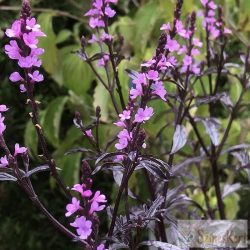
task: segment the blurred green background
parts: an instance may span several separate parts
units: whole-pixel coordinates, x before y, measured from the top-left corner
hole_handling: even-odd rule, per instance
[[[62,0],[58,1],[44,0],[32,0],[33,13],[37,18],[47,36],[40,41],[40,46],[46,50],[43,56],[43,72],[45,76],[45,81],[36,87],[36,99],[41,101],[41,111],[40,116],[47,140],[59,167],[62,169],[61,174],[68,185],[79,182],[79,166],[82,155],[78,154],[65,156],[65,152],[73,147],[89,147],[88,143],[73,125],[72,121],[76,110],[81,113],[84,123],[88,124],[96,106],[100,104],[102,111],[101,142],[103,143],[116,134],[117,130],[111,124],[116,118],[108,95],[101,84],[97,81],[87,65],[78,58],[73,52],[80,48],[80,36],[90,37],[90,32],[87,25],[87,19],[82,15],[90,8],[90,0]],[[163,22],[172,21],[175,1],[169,0],[120,0],[116,9],[118,14],[111,25],[111,30],[113,34],[123,35],[124,39],[122,53],[126,59],[122,61],[119,67],[119,74],[125,97],[129,86],[129,78],[124,72],[125,68],[138,69],[141,61],[149,58],[153,54],[160,33],[159,28]],[[76,244],[70,241],[58,232],[49,224],[44,216],[39,214],[16,184],[10,183],[0,184],[0,250],[23,249],[27,250],[62,249],[77,249]],[[19,14],[20,1],[14,0],[0,0],[0,67],[0,103],[6,104],[10,109],[6,116],[6,122],[8,126],[6,133],[6,139],[11,148],[17,142],[24,144],[29,148],[33,167],[41,164],[37,156],[38,148],[34,129],[28,119],[29,110],[25,104],[25,96],[19,93],[18,88],[8,81],[9,74],[16,69],[16,65],[5,56],[3,47],[8,41],[4,35],[4,31]],[[244,46],[249,43],[250,25],[250,0],[225,0],[216,2],[223,5],[226,24],[233,30],[234,35],[231,39],[230,53],[244,51]],[[68,223],[64,217],[66,199],[50,179],[48,174],[40,174],[33,178],[34,187],[44,203],[61,222]],[[246,138],[250,143],[250,136],[247,132],[250,127],[249,112],[241,115],[233,127],[230,141],[232,145]],[[240,218],[246,218],[249,214],[249,203],[243,202],[250,192],[244,192],[240,195],[236,194],[229,203],[231,209],[235,210],[231,217],[235,217],[238,211]],[[165,121],[161,115],[166,106],[160,102],[154,102],[158,114],[147,128],[150,138],[154,138]],[[111,184],[112,178],[109,174],[101,173],[95,177],[95,187],[102,189],[110,199],[113,197]],[[198,12],[201,6],[198,0],[184,0],[183,12],[184,16],[194,10]],[[162,142],[150,139],[151,152],[159,154],[158,147]],[[165,139],[161,149],[170,147],[172,131]],[[237,95],[237,84],[226,87],[233,95]],[[135,176],[131,183],[133,190],[139,192]],[[88,46],[88,52],[92,54],[98,52],[96,46]],[[218,116],[225,121],[223,112]],[[193,194],[198,202],[199,194]],[[103,225],[103,232],[107,228]]]

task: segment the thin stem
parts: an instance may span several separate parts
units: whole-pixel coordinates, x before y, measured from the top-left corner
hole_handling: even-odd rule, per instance
[[[63,190],[67,196],[71,196],[70,192],[63,182],[58,173],[56,168],[56,164],[54,159],[50,156],[45,138],[43,134],[42,128],[39,123],[38,116],[38,110],[37,103],[34,98],[33,93],[33,84],[29,82],[26,82],[27,90],[27,95],[28,99],[27,101],[30,106],[32,111],[31,118],[33,124],[36,130],[38,137],[39,142],[44,156],[50,168],[52,176],[54,177],[58,184]],[[25,78],[28,79],[28,78],[29,77]]]

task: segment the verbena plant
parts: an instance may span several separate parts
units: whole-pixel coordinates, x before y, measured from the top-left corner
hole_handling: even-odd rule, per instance
[[[102,107],[97,106],[91,124],[85,124],[79,112],[75,113],[74,124],[89,142],[92,148],[74,148],[67,153],[82,153],[81,182],[69,187],[65,185],[56,162],[52,157],[47,144],[39,116],[39,103],[34,96],[36,85],[45,80],[39,69],[43,63],[39,57],[45,51],[38,47],[38,37],[46,36],[35,18],[31,16],[29,0],[23,0],[20,19],[14,21],[12,25],[4,34],[11,39],[5,47],[5,53],[13,60],[17,62],[18,70],[12,73],[9,78],[27,98],[26,104],[30,106],[29,115],[37,134],[41,153],[40,157],[44,164],[35,168],[30,168],[28,148],[15,144],[14,150],[5,142],[4,133],[6,129],[4,113],[9,110],[5,104],[0,105],[0,145],[4,154],[0,160],[0,181],[16,181],[33,203],[49,220],[57,229],[86,249],[128,248],[135,249],[145,246],[153,246],[165,249],[179,249],[175,244],[177,234],[176,219],[183,218],[227,219],[230,205],[225,204],[225,197],[242,188],[239,182],[226,183],[225,175],[247,173],[250,180],[248,144],[231,145],[227,143],[230,138],[230,131],[240,112],[244,112],[249,107],[245,95],[249,88],[249,48],[236,59],[227,49],[232,31],[226,27],[223,18],[222,8],[210,0],[200,0],[204,8],[198,13],[192,12],[184,21],[181,15],[183,0],[177,0],[173,22],[162,24],[161,29],[162,33],[152,58],[142,63],[140,70],[126,69],[124,73],[130,77],[128,94],[124,90],[120,82],[118,71],[121,62],[125,59],[121,52],[123,44],[123,34],[110,34],[109,21],[117,14],[113,7],[119,0],[94,0],[91,8],[85,15],[89,20],[89,26],[93,33],[91,38],[81,37],[81,49],[75,53],[90,67],[97,79],[108,92],[116,115],[113,126],[119,129],[117,137],[111,138],[103,146],[100,142],[100,128],[104,123],[102,119]],[[69,217],[69,225],[62,225],[41,202],[33,187],[31,176],[48,170],[70,202],[66,207],[65,217]],[[94,175],[100,171],[111,171],[119,188],[113,206],[109,205],[105,195],[93,189]],[[155,116],[164,116],[171,117],[171,123],[168,118],[153,140],[159,141],[159,145],[171,145],[160,152],[152,152],[147,134],[143,128]],[[233,100],[226,90],[222,91],[222,81],[228,75],[238,83],[239,92]],[[99,232],[101,213],[106,208],[109,221],[109,229],[107,233]],[[144,185],[138,185],[138,194],[133,193],[128,186],[134,175],[138,175]],[[227,117],[225,130],[221,131],[220,122],[217,118],[218,107],[225,110]],[[93,55],[87,52],[89,44],[94,44],[100,51]],[[197,23],[201,23],[204,31],[201,38],[196,35]],[[141,189],[147,189],[149,196],[145,199],[141,199],[140,194]],[[195,192],[202,192],[204,204],[196,200]],[[166,142],[168,133],[174,133],[171,142]],[[165,108],[158,110],[159,104]],[[205,108],[207,116],[202,115]],[[170,227],[171,235],[166,233]],[[169,86],[170,91],[165,90]]]

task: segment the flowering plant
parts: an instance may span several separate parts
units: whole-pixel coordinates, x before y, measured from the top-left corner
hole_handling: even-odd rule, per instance
[[[80,112],[75,111],[74,124],[89,143],[90,149],[74,148],[69,153],[82,153],[81,180],[72,187],[68,187],[61,176],[56,162],[50,153],[39,116],[39,103],[35,98],[35,88],[45,80],[39,69],[42,64],[40,57],[45,50],[38,47],[40,37],[46,37],[36,19],[32,17],[29,1],[23,0],[20,19],[16,20],[5,32],[10,41],[4,49],[9,58],[17,62],[17,70],[10,74],[9,80],[19,86],[21,93],[26,96],[30,111],[30,117],[40,144],[42,166],[30,169],[29,149],[16,143],[13,151],[5,140],[6,121],[4,115],[10,109],[4,104],[0,104],[0,146],[4,153],[0,160],[0,181],[16,181],[34,204],[49,220],[56,228],[86,249],[115,249],[122,248],[135,249],[146,246],[154,246],[163,249],[179,249],[175,243],[178,232],[172,235],[168,232],[175,232],[179,212],[187,211],[183,217],[217,219],[226,219],[228,209],[225,198],[243,187],[239,182],[228,184],[221,182],[222,173],[230,171],[237,173],[249,172],[248,144],[233,146],[227,143],[233,123],[238,113],[246,108],[244,97],[249,88],[249,47],[237,65],[231,63],[232,54],[226,49],[233,32],[225,25],[221,6],[216,5],[212,0],[201,0],[202,10],[197,13],[193,12],[184,19],[181,15],[183,0],[176,0],[173,22],[162,24],[158,44],[152,56],[140,63],[140,70],[126,69],[123,73],[129,76],[128,91],[124,91],[118,70],[123,60],[129,60],[120,53],[123,43],[123,38],[110,32],[110,24],[116,13],[118,0],[93,0],[91,9],[85,13],[92,35],[88,38],[81,36],[81,49],[74,53],[89,66],[98,81],[109,95],[114,112],[113,127],[118,129],[117,134],[102,146],[100,142],[100,129],[103,125],[102,116],[102,107],[97,105],[93,122],[86,126]],[[70,219],[67,227],[59,222],[42,203],[35,191],[31,179],[32,175],[48,170],[69,201],[65,208],[65,216]],[[119,187],[113,207],[103,192],[94,188],[95,175],[102,171],[112,172],[116,183]],[[160,152],[151,152],[149,135],[146,127],[155,117],[163,115],[170,116],[159,130],[155,139],[160,147]],[[221,91],[221,81],[227,76],[236,78],[242,90],[233,102],[228,92]],[[135,175],[139,175],[144,186],[148,191],[144,202],[130,187],[130,182]],[[216,115],[217,107],[222,104],[229,116],[225,129],[221,129]],[[108,232],[104,236],[100,231],[100,217],[106,209],[109,220]],[[237,161],[231,169],[223,169],[227,158],[233,156]],[[202,191],[204,204],[200,203],[195,196],[196,191]],[[95,46],[99,52],[92,55],[89,51],[88,46]],[[162,114],[154,107],[154,103],[161,104],[164,110]],[[201,37],[196,33],[199,21],[203,30]],[[206,107],[206,116],[201,114],[202,107]],[[212,204],[212,198],[216,199],[216,205]]]

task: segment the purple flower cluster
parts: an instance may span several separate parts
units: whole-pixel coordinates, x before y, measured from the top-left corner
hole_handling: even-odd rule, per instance
[[[209,33],[212,39],[215,39],[221,35],[221,33],[225,34],[223,35],[232,34],[232,31],[229,29],[223,26],[223,25],[222,21],[217,19],[216,17],[216,13],[215,11],[218,7],[213,1],[207,0],[201,0],[202,5],[205,7],[205,13],[201,13],[201,16],[204,17],[203,22],[203,26]]]
[[[107,202],[106,198],[99,190],[94,193],[91,189],[93,180],[89,176],[90,170],[88,164],[84,161],[83,165],[85,169],[85,173],[82,184],[75,184],[71,190],[76,192],[80,194],[80,200],[75,197],[72,198],[71,203],[67,204],[65,216],[69,217],[73,215],[77,215],[74,222],[70,223],[71,226],[76,228],[77,233],[80,239],[86,240],[91,244],[91,235],[95,229],[97,223],[99,223],[98,218],[95,213],[101,211],[105,208],[105,203]],[[97,249],[105,249],[100,247],[102,244],[97,247]]]
[[[9,109],[6,107],[7,106],[2,104],[1,106],[0,104],[0,141],[3,141],[3,134],[6,128],[6,125],[4,123],[5,117],[3,116],[3,112],[5,112]],[[14,157],[18,156],[20,154],[25,154],[27,152],[27,148],[25,147],[20,147],[20,146],[17,142],[15,145]],[[6,155],[0,158],[0,168],[4,168],[8,167],[9,163]]]
[[[20,87],[20,92],[25,92],[27,88],[27,83],[34,83],[43,81],[44,77],[39,71],[38,69],[41,65],[41,61],[39,58],[40,55],[44,53],[44,51],[42,48],[38,48],[38,37],[42,37],[47,36],[40,30],[40,26],[34,17],[21,16],[20,20],[15,20],[10,28],[6,30],[5,34],[12,39],[9,44],[5,45],[5,52],[9,57],[9,58],[17,61],[19,66],[24,71],[20,72],[14,72],[10,75],[9,79],[13,82],[18,82]]]
[[[116,13],[116,11],[111,8],[110,4],[115,4],[119,1],[117,0],[94,0],[92,3],[92,7],[86,14],[85,12],[85,16],[89,17],[89,24],[90,28],[96,30],[97,35],[93,34],[92,33],[92,38],[88,40],[88,43],[92,44],[97,42],[100,46],[102,50],[102,56],[98,61],[98,66],[103,67],[106,65],[110,58],[110,56],[108,53],[104,53],[102,44],[105,43],[107,44],[112,42],[113,38],[108,32],[108,31],[105,27],[109,19],[114,17]]]

